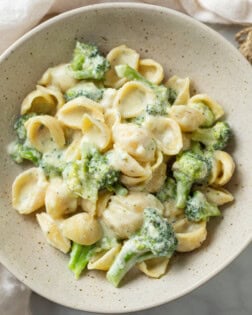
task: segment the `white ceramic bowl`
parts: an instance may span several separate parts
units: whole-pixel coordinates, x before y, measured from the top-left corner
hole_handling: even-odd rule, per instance
[[[117,313],[144,309],[165,303],[191,291],[208,280],[233,260],[245,247],[251,239],[252,173],[251,157],[252,153],[251,139],[252,129],[252,72],[251,67],[234,47],[216,33],[200,23],[182,14],[163,8],[141,4],[123,3],[114,3],[86,7],[63,14],[39,26],[24,36],[8,49],[0,59],[0,103],[1,107],[0,132],[1,149],[0,164],[1,187],[0,192],[0,261],[18,278],[35,291],[51,300],[74,308],[89,311]],[[231,149],[237,164],[237,170],[230,187],[236,198],[235,202],[224,210],[224,219],[214,219],[209,226],[208,239],[200,250],[179,256],[175,259],[168,273],[159,280],[152,280],[136,272],[131,272],[120,289],[113,288],[106,280],[102,272],[89,272],[77,282],[67,267],[68,257],[47,245],[33,216],[20,216],[11,206],[11,185],[16,175],[22,170],[22,166],[15,165],[7,155],[6,146],[14,137],[12,126],[20,108],[20,102],[28,92],[32,90],[43,72],[50,66],[70,60],[76,39],[96,43],[105,53],[110,49],[120,44],[125,44],[139,51],[143,57],[148,56],[160,62],[164,66],[167,77],[173,74],[190,77],[196,90],[207,93],[218,101],[224,108],[235,135],[234,144]]]

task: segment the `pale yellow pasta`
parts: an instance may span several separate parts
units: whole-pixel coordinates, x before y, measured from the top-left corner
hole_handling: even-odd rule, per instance
[[[30,143],[39,151],[44,153],[52,150],[56,148],[60,149],[64,147],[65,143],[65,139],[63,130],[61,125],[59,121],[55,118],[48,115],[40,115],[32,117],[25,122],[25,127],[27,131],[27,137]]]
[[[57,113],[57,119],[66,126],[74,129],[78,129],[82,130],[82,128],[83,122],[82,124],[84,114],[88,114],[94,118],[100,120],[100,121],[104,121],[104,115],[103,117],[102,107],[97,103],[83,96],[74,99],[66,103]]]
[[[175,155],[179,153],[183,146],[182,135],[181,130],[177,122],[170,118],[157,116],[157,117],[151,116],[146,119],[144,124],[145,128],[147,128],[152,134],[158,145],[158,146],[163,153],[169,155]]]
[[[163,211],[163,205],[157,198],[150,194],[141,192],[129,192],[128,196],[122,196],[116,195],[111,197],[110,201],[107,207],[104,211],[102,217],[107,226],[109,226],[116,234],[120,238],[127,238],[135,232],[141,227],[143,220],[143,214],[144,208],[149,207],[157,209],[162,213]]]
[[[173,119],[178,123],[180,127],[183,132],[191,132],[197,129],[204,121],[204,116],[197,110],[186,105],[174,105],[170,108],[169,113],[169,117]]]
[[[112,130],[113,126],[120,122],[121,120],[121,116],[118,110],[114,108],[108,108],[104,113],[104,117],[106,125]]]
[[[43,74],[42,78],[38,82],[40,85],[47,86],[53,85],[60,89],[63,93],[70,88],[77,84],[78,81],[71,75],[70,64],[61,64],[61,65],[54,67],[50,68]]]
[[[113,139],[115,146],[120,148],[135,158],[139,161],[146,162],[152,162],[155,158],[156,148],[156,144],[153,138],[148,130],[131,123],[126,123],[122,124],[117,124],[112,128]]]
[[[123,175],[121,175],[120,179],[121,181],[125,186],[133,191],[137,190],[138,191],[139,191],[139,187],[141,192],[145,188],[140,188],[141,185],[141,184],[144,185],[144,183],[150,179],[152,175],[151,173],[151,169],[149,168],[148,167],[144,175],[135,177],[131,176]]]
[[[197,94],[189,99],[188,104],[189,106],[193,104],[202,103],[207,106],[209,107],[209,108],[213,113],[215,117],[215,120],[217,120],[223,116],[224,115],[224,111],[221,106],[206,94]]]
[[[182,133],[182,138],[183,146],[182,150],[185,151],[190,149],[191,145],[191,141],[190,134],[186,133]]]
[[[187,252],[192,251],[200,247],[205,240],[207,235],[206,222],[207,221],[202,221],[197,223],[188,221],[186,218],[182,217],[183,218],[179,219],[173,223],[173,227],[178,241],[178,245],[176,251],[181,252]]]
[[[96,243],[102,236],[102,232],[101,227],[98,221],[91,215],[87,213],[78,213],[65,220],[61,223],[62,231],[63,235],[69,239],[79,244],[84,245],[90,245]]]
[[[99,120],[94,118],[88,114],[84,114],[83,116],[82,123],[82,130],[83,132],[82,143],[85,142],[89,143],[94,144],[98,147],[99,150],[103,151],[107,148],[110,143],[111,139],[111,132],[108,126],[103,122]]]
[[[103,251],[92,256],[88,263],[87,268],[90,270],[95,270],[93,269],[107,271],[110,267],[115,259],[121,248],[121,244],[116,244],[116,245],[107,251]]]
[[[167,175],[166,174],[167,167],[166,163],[162,163],[152,172],[152,176],[145,184],[145,185],[144,189],[147,191],[151,193],[155,193],[159,191],[164,183]]]
[[[70,191],[69,190],[66,183],[64,182],[62,178],[58,177],[55,177],[51,179],[45,194],[45,203],[46,211],[53,219],[57,219],[61,218],[66,215],[71,214],[75,212],[77,208],[77,197]]]
[[[63,153],[64,159],[67,162],[76,161],[74,160],[79,160],[81,157],[81,137],[77,138],[75,138],[64,151]]]
[[[46,239],[49,244],[64,253],[68,253],[71,247],[71,244],[70,240],[63,236],[60,226],[60,223],[57,222],[52,219],[49,214],[45,213],[41,213],[36,215],[37,220]]]
[[[97,201],[90,200],[88,199],[80,198],[80,199],[79,203],[83,211],[84,211],[93,216],[97,215],[96,214]]]
[[[222,186],[229,182],[233,174],[235,169],[235,165],[234,161],[230,155],[226,152],[217,150],[218,151],[214,151],[214,159],[211,174],[211,176],[209,180],[209,184],[214,184],[218,186]]]
[[[112,192],[106,191],[103,191],[99,192],[98,198],[96,206],[96,214],[98,218],[101,217],[109,202],[110,198],[113,194]]]
[[[111,68],[106,72],[104,85],[115,88],[119,88],[121,86],[126,82],[126,78],[119,78],[116,73],[115,70],[115,66],[117,65],[126,64],[135,69],[138,69],[139,57],[139,55],[135,50],[131,49],[124,45],[122,45],[112,49],[108,54],[106,58],[110,62]]]
[[[206,186],[200,189],[204,194],[209,202],[210,202],[217,205],[218,206],[220,206],[233,201],[234,199],[233,195],[227,190],[223,188],[219,187],[218,188]]]
[[[139,73],[143,76],[149,81],[155,84],[160,84],[164,78],[164,72],[163,68],[159,63],[152,59],[140,59],[139,63],[139,67],[138,69]]]
[[[137,263],[137,268],[149,277],[154,278],[159,278],[163,275],[165,274],[169,262],[169,258],[165,257],[156,257],[158,258],[154,258],[147,260],[146,260],[138,264]]]
[[[34,112],[40,114],[50,114],[54,115],[59,108],[62,107],[65,102],[64,98],[62,94],[59,89],[53,86],[45,87],[37,85],[36,90],[28,94],[21,104],[21,115],[25,114],[29,112]]]
[[[111,108],[113,106],[114,100],[116,96],[117,92],[117,90],[112,88],[108,88],[104,90],[102,98],[99,102],[100,105],[105,109]]]
[[[135,81],[131,81],[124,84],[117,93],[116,97],[115,97],[113,105],[120,113],[121,117],[125,119],[135,117],[142,113],[144,111],[148,104],[153,104],[155,100],[155,95],[152,89],[151,89],[144,84],[140,82]]]
[[[33,212],[44,206],[45,202],[45,195],[48,184],[42,169],[33,167],[27,170],[18,175],[13,183],[12,188],[12,205],[19,213],[24,214],[28,214]]]
[[[176,105],[183,105],[187,104],[190,97],[190,89],[189,91],[190,85],[190,79],[188,78],[180,78],[176,76],[172,76],[165,85],[168,87],[173,89],[177,93],[176,98],[173,104]]]
[[[117,147],[114,148],[114,149],[110,151],[108,156],[109,164],[115,168],[115,169],[120,171],[125,175],[131,177],[140,177],[145,176],[150,173],[150,167],[147,166],[149,165],[142,165],[125,151]]]
[[[169,199],[163,203],[164,207],[164,217],[168,219],[169,222],[173,223],[184,213],[184,209],[176,207],[176,200],[171,198]]]

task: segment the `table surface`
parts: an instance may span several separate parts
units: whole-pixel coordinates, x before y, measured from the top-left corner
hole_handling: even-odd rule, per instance
[[[251,244],[236,260],[216,276],[204,285],[183,297],[169,303],[144,312],[147,315],[155,314],[156,315],[163,315],[167,314],[172,315],[246,315],[252,315],[252,281],[251,272],[252,250]],[[54,303],[32,292],[30,303],[31,315],[83,315],[92,313],[78,311],[70,309]],[[208,25],[221,34],[233,44],[236,45],[234,38],[234,34],[242,28],[239,26]],[[137,315],[143,314],[144,311],[140,312],[130,313]]]

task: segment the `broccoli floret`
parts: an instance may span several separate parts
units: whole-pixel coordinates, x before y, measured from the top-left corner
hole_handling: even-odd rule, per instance
[[[114,169],[108,162],[107,156],[100,153],[97,148],[89,144],[84,144],[82,150],[82,156],[81,160],[69,163],[66,167],[63,172],[63,177],[66,181],[69,188],[72,191],[83,198],[86,198],[92,200],[96,200],[98,195],[98,191],[104,189],[117,192],[121,194],[126,194],[127,190],[120,184],[119,180],[120,176],[120,172]]]
[[[205,147],[209,150],[221,150],[226,147],[227,144],[231,136],[231,129],[227,122],[218,122],[211,128],[199,128],[192,133],[191,138],[192,140],[197,141],[205,145]]]
[[[66,166],[66,161],[65,163],[63,159],[62,161],[62,152],[57,150],[53,150],[55,151],[48,153],[44,153],[40,162],[40,166],[43,170],[46,176],[51,177],[57,176],[61,176],[63,171],[64,170]]]
[[[73,242],[70,254],[70,260],[68,266],[68,267],[74,274],[76,279],[79,279],[81,273],[86,267],[89,261],[93,254],[94,245],[86,245],[86,246],[78,244],[74,242]]]
[[[14,129],[17,135],[19,141],[25,141],[27,136],[26,127],[25,129],[24,123],[30,118],[36,116],[36,114],[34,113],[30,113],[21,116],[17,119],[14,125]]]
[[[149,81],[134,69],[132,68],[128,65],[118,65],[114,68],[117,74],[120,78],[126,78],[129,80],[134,80],[139,81],[145,84],[150,88],[152,89],[155,94],[155,102],[152,104],[148,104],[146,111],[149,115],[167,115],[168,109],[171,105],[168,100],[170,95],[170,90],[166,87],[163,85],[158,85],[154,84]]]
[[[201,220],[205,221],[214,216],[220,216],[221,214],[220,210],[218,208],[215,204],[209,203],[203,193],[199,191],[194,191],[193,196],[188,198],[187,205],[186,204],[185,214],[188,220],[196,222],[203,221]]]
[[[210,127],[214,124],[215,120],[215,116],[211,109],[206,105],[204,103],[200,102],[201,103],[193,103],[189,105],[190,107],[194,108],[200,112],[204,117],[204,121],[201,125],[201,127]]]
[[[212,165],[211,155],[206,154],[198,154],[191,151],[187,151],[179,155],[176,161],[172,167],[173,175],[176,180],[177,184],[177,189],[176,196],[177,194],[176,203],[177,208],[184,208],[186,205],[186,201],[189,194],[191,188],[194,183],[202,183],[206,181],[209,177]]]
[[[176,199],[176,183],[174,179],[168,177],[165,181],[163,185],[160,190],[156,193],[156,197],[162,202],[164,202],[170,199]]]
[[[138,262],[151,257],[171,257],[177,246],[177,240],[170,224],[160,215],[156,209],[150,208],[146,208],[144,211],[144,222],[139,232],[126,241],[109,270],[107,274],[107,278],[116,288],[122,279],[131,268]]]
[[[142,126],[143,122],[144,123],[146,116],[144,113],[142,114],[141,114],[138,116],[131,118],[126,119],[127,122],[129,123],[133,123],[139,126]]]
[[[177,97],[177,91],[173,89],[170,87],[168,87],[168,102],[172,105],[173,105]]]
[[[67,102],[71,100],[80,96],[84,96],[95,101],[97,101],[101,100],[104,91],[103,89],[99,89],[94,83],[90,82],[82,82],[67,90],[64,96]]]
[[[11,157],[14,161],[15,162],[19,164],[23,162],[25,160],[31,161],[35,166],[39,165],[41,158],[41,153],[34,148],[25,143],[15,142],[9,146],[8,150]]]
[[[80,80],[83,79],[90,79],[101,80],[104,78],[105,72],[109,69],[110,65],[108,61],[100,54],[97,47],[93,45],[77,42],[74,52],[73,59],[71,63],[71,67],[73,71],[73,77]]]

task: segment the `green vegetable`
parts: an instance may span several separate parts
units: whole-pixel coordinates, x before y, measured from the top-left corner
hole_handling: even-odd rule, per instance
[[[156,193],[156,197],[162,202],[164,202],[170,199],[176,199],[176,183],[174,179],[168,177],[165,181],[163,185],[160,190]]]
[[[173,89],[170,87],[168,87],[168,100],[171,105],[173,105],[177,97],[177,91]]]
[[[168,109],[171,105],[168,100],[168,99],[170,95],[170,90],[163,85],[158,85],[154,84],[149,81],[134,69],[127,65],[118,65],[114,68],[118,76],[122,78],[126,78],[129,80],[134,80],[139,81],[145,84],[150,88],[152,89],[155,94],[155,102],[152,104],[148,104],[146,110],[146,112],[150,115],[167,115],[167,111]]]
[[[214,124],[215,120],[215,116],[211,109],[206,105],[204,103],[200,102],[201,103],[195,103],[188,105],[193,108],[194,108],[200,112],[204,117],[204,121],[201,127],[210,127]]]
[[[216,216],[220,216],[221,212],[220,211],[216,205],[209,202],[207,200],[203,193],[199,191],[194,191],[193,196],[188,199],[186,207],[185,212],[186,217],[191,221],[198,222],[203,220],[204,221],[208,220],[211,217]]]
[[[212,166],[211,156],[209,155],[200,154],[189,151],[181,153],[177,158],[176,162],[172,165],[173,175],[176,180],[177,184],[177,191],[176,206],[179,208],[184,208],[186,205],[186,201],[189,194],[191,188],[194,183],[202,183],[206,181],[209,177]]]
[[[98,191],[102,189],[106,189],[110,191],[116,191],[122,194],[126,194],[127,192],[125,188],[120,184],[119,180],[120,176],[120,172],[114,169],[108,162],[107,156],[100,153],[97,148],[87,143],[83,145],[82,152],[82,157],[80,161],[76,161],[68,164],[63,172],[63,177],[66,181],[69,188],[72,191],[83,198],[86,198],[93,201],[97,199],[98,195]]]
[[[12,159],[17,163],[21,163],[25,160],[29,160],[30,161],[35,165],[39,165],[41,158],[41,153],[34,148],[25,143],[23,143],[15,142],[11,144],[9,148],[9,153]]]
[[[23,115],[19,117],[16,121],[14,125],[14,129],[17,135],[19,141],[25,141],[27,136],[26,127],[25,129],[24,123],[30,118],[36,116],[36,114],[34,113],[29,113],[24,115]]]
[[[150,208],[146,208],[144,211],[144,221],[142,227],[138,233],[134,235],[128,240],[124,244],[121,250],[107,273],[107,278],[116,288],[122,279],[126,274],[135,264],[148,258],[159,257],[171,257],[177,246],[177,240],[170,224],[160,215],[156,209]]]
[[[227,144],[231,136],[231,129],[227,122],[218,122],[211,128],[199,128],[192,133],[191,138],[192,140],[197,141],[205,145],[205,147],[209,150],[221,150],[226,147]]]
[[[67,90],[64,96],[67,102],[71,100],[80,96],[84,96],[95,101],[97,101],[101,100],[104,91],[103,89],[99,89],[94,83],[90,82],[82,82]]]
[[[73,77],[79,80],[84,79],[88,79],[103,80],[105,73],[110,67],[109,63],[99,52],[97,47],[93,45],[89,44],[81,43],[77,41],[76,46],[74,52],[73,59],[71,63],[71,67],[73,71]]]
[[[93,254],[93,251],[94,245],[88,245],[86,246],[78,244],[74,242],[73,242],[70,254],[70,260],[68,266],[68,267],[74,274],[76,279],[79,279],[81,273],[86,267],[89,261]]]
[[[44,172],[46,176],[51,177],[57,176],[61,176],[66,166],[66,161],[65,163],[62,159],[62,152],[58,151],[59,150],[55,150],[52,152],[48,153],[44,153],[40,162],[40,165]]]

